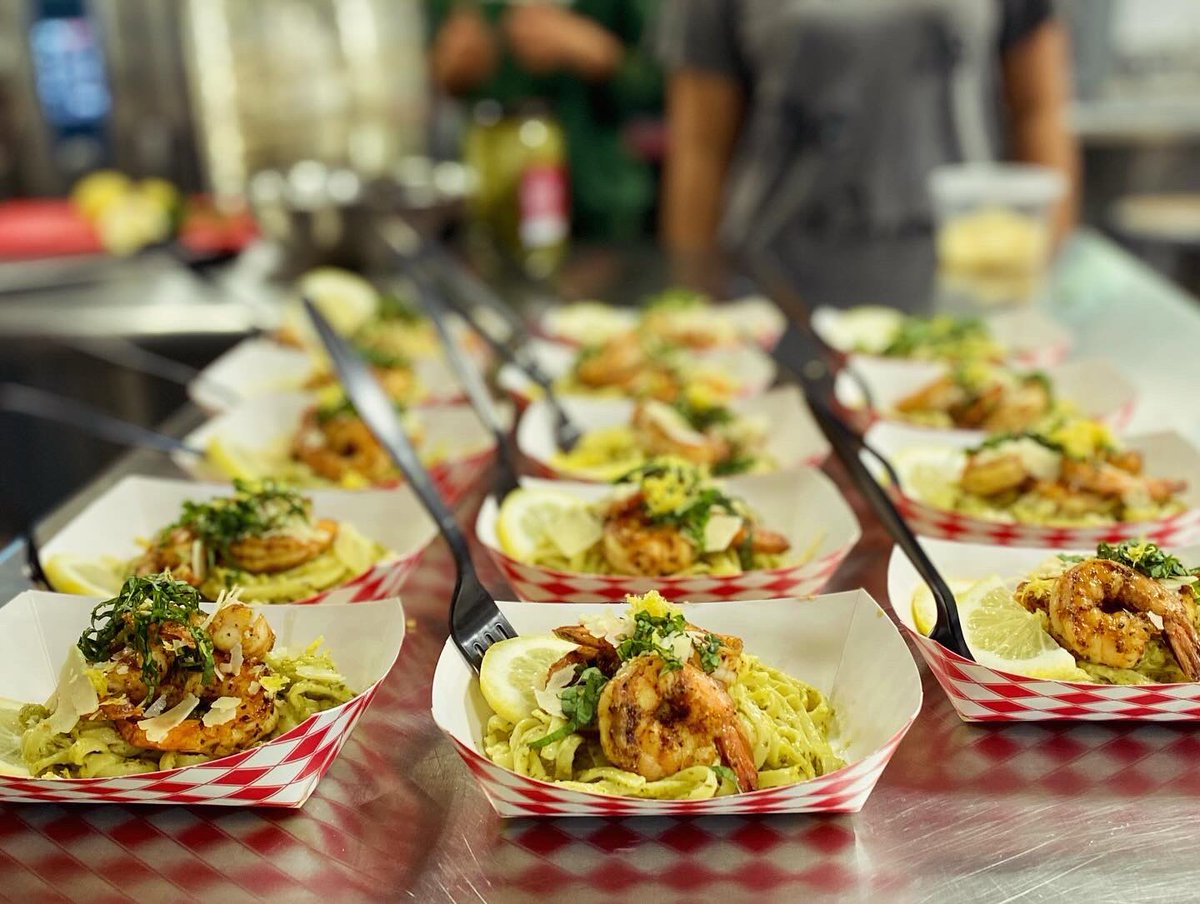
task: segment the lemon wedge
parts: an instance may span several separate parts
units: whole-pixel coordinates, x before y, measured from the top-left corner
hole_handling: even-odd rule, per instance
[[[485,653],[480,669],[479,682],[484,698],[493,711],[506,721],[514,723],[526,717],[538,706],[534,691],[543,688],[549,667],[566,653],[576,648],[576,644],[548,635],[522,635],[493,644]]]
[[[1077,666],[1074,657],[1051,637],[1038,616],[1026,610],[1014,600],[1010,589],[996,576],[976,583],[958,598],[958,606],[966,641],[979,664],[1017,674],[1033,677],[1066,680],[1090,680]]]
[[[207,453],[209,463],[229,479],[255,480],[266,474],[259,456],[251,450],[239,445],[229,443],[217,437],[213,437],[209,443]]]
[[[44,563],[43,568],[49,583],[58,592],[98,597],[113,597],[120,589],[123,580],[113,564],[99,559],[72,555],[60,554],[52,557]]]
[[[558,546],[566,539],[559,532],[567,528],[572,534],[582,530],[580,515],[587,515],[587,503],[569,494],[549,488],[520,488],[508,494],[500,507],[497,524],[497,536],[501,547],[506,554],[520,561],[529,561],[543,542],[553,525],[555,534],[554,541]]]
[[[931,634],[936,624],[937,616],[936,605],[931,592],[924,583],[918,585],[912,596],[912,610],[914,626],[918,632],[926,636]],[[956,600],[974,585],[974,580],[948,580],[949,587]]]
[[[23,703],[5,698],[0,698],[0,774],[22,776],[28,776],[29,772],[23,761],[21,747],[22,729],[18,720]]]

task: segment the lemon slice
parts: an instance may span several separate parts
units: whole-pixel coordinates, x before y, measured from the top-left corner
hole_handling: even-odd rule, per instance
[[[926,636],[931,634],[936,624],[937,616],[936,605],[929,587],[922,583],[917,586],[912,595],[912,609],[914,626],[918,632]],[[957,600],[968,590],[975,585],[976,581],[959,579],[947,581],[950,590]]]
[[[260,456],[254,450],[213,437],[209,443],[207,450],[207,456],[209,463],[229,479],[253,480],[262,477],[269,469],[265,468]]]
[[[566,653],[576,648],[576,644],[548,635],[522,635],[493,644],[485,653],[480,669],[480,688],[487,703],[496,714],[507,721],[514,723],[526,717],[538,706],[534,691],[543,688],[548,668]]]
[[[1046,632],[1039,617],[1027,611],[1013,599],[1011,591],[997,576],[980,581],[965,592],[957,602],[966,641],[979,664],[1017,674],[1035,677],[1068,680],[1089,680],[1079,668],[1070,652],[1064,649]]]
[[[113,597],[120,589],[122,580],[113,564],[94,557],[89,557],[60,554],[50,558],[43,566],[48,581],[54,589],[60,592],[97,597]]]
[[[961,450],[932,447],[915,447],[901,450],[892,457],[892,462],[897,471],[906,495],[936,507],[946,509],[954,509],[958,493],[957,482],[964,466],[964,454]]]
[[[0,774],[22,776],[28,776],[29,772],[23,761],[21,750],[22,729],[17,718],[24,703],[0,697]]]
[[[504,500],[500,508],[497,524],[497,536],[501,547],[506,554],[520,561],[528,561],[543,541],[550,526],[563,524],[570,514],[586,509],[586,503],[570,494],[547,488],[520,488],[510,493]]]

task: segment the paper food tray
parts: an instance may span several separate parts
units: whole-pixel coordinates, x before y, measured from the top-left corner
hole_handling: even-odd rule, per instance
[[[1162,432],[1122,438],[1126,446],[1144,454],[1146,474],[1187,480],[1189,486],[1181,495],[1185,511],[1149,522],[1131,522],[1091,526],[1049,526],[1000,522],[937,508],[912,495],[910,489],[887,487],[913,531],[935,538],[1009,546],[1094,548],[1098,542],[1144,537],[1166,546],[1179,545],[1200,534],[1200,452],[1178,433]],[[906,464],[918,456],[928,463],[937,465],[952,477],[962,469],[963,451],[977,445],[979,439],[971,433],[939,431],[881,422],[868,429],[865,442],[890,460],[904,482]],[[875,459],[864,452],[862,459],[882,483],[887,479]]]
[[[277,636],[276,648],[302,649],[320,636],[349,685],[362,691],[345,704],[315,715],[273,741],[204,764],[151,773],[112,778],[62,779],[33,779],[0,774],[0,802],[199,804],[233,806],[301,807],[338,754],[398,656],[406,624],[400,601],[396,598],[351,606],[269,606],[262,609]],[[43,702],[55,689],[63,660],[86,626],[96,599],[27,590],[0,609],[0,696],[19,701]]]
[[[436,527],[407,486],[389,490],[303,490],[303,494],[313,499],[313,518],[327,517],[351,525],[366,537],[382,544],[390,554],[365,572],[340,585],[294,602],[298,604],[363,602],[395,596],[421,554],[437,533]],[[97,559],[111,558],[127,560],[143,551],[136,539],[150,537],[179,517],[183,502],[227,496],[233,491],[228,484],[197,483],[190,481],[131,476],[122,479],[93,501],[39,549],[43,564],[60,553]]]
[[[830,448],[824,435],[816,424],[798,388],[793,385],[773,389],[753,398],[736,400],[729,407],[741,416],[762,421],[769,428],[765,452],[778,463],[778,471],[803,465],[818,466],[829,456]],[[571,480],[592,480],[589,475],[560,470],[552,463],[557,449],[554,434],[554,414],[546,401],[540,399],[530,404],[519,423],[516,437],[519,450],[545,474]],[[635,407],[633,400],[614,398],[589,398],[576,396],[563,399],[562,404],[571,419],[585,433],[592,430],[629,424]]]
[[[996,341],[1009,351],[1008,358],[1011,363],[1032,367],[1046,367],[1062,362],[1070,351],[1071,339],[1067,330],[1042,312],[1031,309],[1019,309],[984,317]],[[872,347],[891,329],[902,312],[889,308],[873,307],[870,322],[854,321],[863,309],[854,309],[855,315],[846,316],[852,312],[824,306],[813,311],[811,322],[814,332],[831,348],[843,354],[850,354],[858,348],[860,341]]]
[[[820,592],[862,535],[856,517],[831,481],[817,469],[803,468],[774,474],[737,477],[719,482],[730,495],[743,498],[769,528],[787,535],[797,555],[812,550],[804,564],[725,575],[658,577],[582,574],[521,563],[503,552],[497,534],[499,503],[493,495],[486,499],[478,515],[475,532],[520,600],[543,602],[581,602],[621,600],[627,594],[657,589],[670,600],[685,601],[735,600],[806,596]],[[612,485],[524,478],[522,486],[547,487],[591,501],[602,499],[613,491]]]
[[[704,800],[643,800],[578,792],[516,774],[487,759],[480,746],[489,712],[475,675],[449,640],[444,647],[433,679],[432,702],[433,719],[451,740],[498,814],[503,817],[616,816],[678,816],[818,812],[855,812],[860,810],[920,708],[922,695],[917,668],[897,629],[865,591],[859,590],[802,601],[784,600],[713,603],[683,607],[689,620],[706,629],[743,638],[746,652],[820,689],[830,700],[837,714],[832,744],[848,765],[827,775],[793,785]],[[549,633],[554,627],[574,623],[583,615],[607,610],[623,611],[623,605],[582,604],[557,606],[503,602],[498,604],[519,634]]]
[[[465,405],[420,407],[415,413],[424,436],[419,452],[438,449],[441,458],[428,469],[438,489],[451,505],[457,503],[479,480],[495,448],[494,438],[481,424],[470,407]],[[315,400],[311,393],[291,392],[262,396],[246,400],[228,411],[212,418],[183,439],[194,448],[207,449],[214,438],[231,445],[251,450],[264,448],[291,436],[295,431],[303,413]],[[178,452],[171,455],[178,466],[197,479],[223,481],[228,477],[207,460]]]
[[[966,660],[915,630],[911,603],[914,591],[923,583],[903,553],[894,548],[888,569],[888,594],[892,608],[905,631],[914,642],[962,720],[971,722],[1056,721],[1175,721],[1200,719],[1200,683],[1122,686],[1037,679],[1001,671]],[[1010,582],[1027,574],[1057,551],[1053,549],[1005,548],[931,540],[920,541],[944,579],[971,581],[997,576]],[[1200,548],[1169,547],[1187,563],[1200,560]],[[1095,545],[1074,551],[1095,553]]]
[[[539,331],[552,340],[573,345],[582,345],[603,341],[636,328],[640,313],[638,309],[603,304],[604,313],[598,317],[589,312],[586,318],[573,317],[575,305],[550,307],[540,318]],[[786,318],[774,303],[765,297],[751,296],[731,301],[715,303],[707,310],[734,327],[734,341],[753,342],[768,350],[774,347],[786,327]]]
[[[761,348],[750,345],[740,345],[689,354],[703,364],[728,375],[738,387],[737,396],[747,397],[759,394],[774,382],[777,370],[773,361]],[[578,348],[569,345],[543,340],[532,340],[527,347],[532,358],[546,376],[555,379],[566,374],[577,356]],[[516,399],[519,404],[526,404],[540,395],[540,389],[519,369],[510,363],[505,363],[497,373],[497,385]]]
[[[949,372],[949,367],[943,363],[851,355],[836,378],[835,391],[837,402],[848,410],[861,411],[867,406],[860,381],[866,388],[874,407],[868,412],[873,419],[908,423],[895,416],[896,403]],[[1137,392],[1119,369],[1102,360],[1077,360],[1045,369],[1057,398],[1073,405],[1080,415],[1101,421],[1119,432],[1127,426],[1134,412]],[[962,431],[981,438],[984,431]],[[923,427],[941,430],[953,428]]]
[[[227,411],[242,400],[280,392],[301,391],[314,371],[314,360],[309,352],[264,338],[252,338],[240,342],[208,365],[188,386],[189,397],[201,408],[211,413]],[[412,363],[418,379],[428,392],[419,404],[442,404],[462,400],[463,393],[452,372],[443,360],[435,358],[418,358]]]

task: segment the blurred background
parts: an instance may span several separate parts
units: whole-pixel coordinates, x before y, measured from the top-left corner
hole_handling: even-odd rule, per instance
[[[566,296],[590,296],[638,267],[615,268],[603,252],[620,248],[625,261],[672,251],[678,279],[726,254],[767,254],[807,298],[842,291],[844,301],[883,301],[870,284],[846,286],[848,272],[873,276],[877,285],[929,278],[933,220],[979,186],[948,175],[931,194],[932,170],[957,162],[1008,159],[1041,165],[1054,179],[1013,182],[1012,207],[1043,207],[1045,233],[1012,235],[1051,249],[1078,225],[1104,232],[1190,292],[1200,287],[1200,5],[1189,0],[1063,0],[1059,2],[917,0],[881,5],[719,0],[8,0],[0,6],[0,379],[46,386],[144,424],[156,424],[185,401],[179,375],[208,361],[256,326],[255,304],[304,270],[325,262],[370,270],[383,265],[371,228],[398,211],[422,230],[450,241],[485,275],[513,274]],[[18,530],[117,451],[69,431],[0,413],[0,537]],[[139,349],[176,361],[185,370],[148,379]],[[891,245],[890,256],[856,263],[875,244]],[[949,233],[938,238],[944,263],[955,251]]]

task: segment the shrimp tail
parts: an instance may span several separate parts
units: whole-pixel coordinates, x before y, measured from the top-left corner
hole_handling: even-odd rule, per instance
[[[715,739],[717,749],[725,763],[735,774],[739,791],[749,791],[756,790],[758,785],[758,775],[749,743],[741,729],[735,723],[727,722],[718,732]]]
[[[1182,671],[1190,681],[1200,680],[1200,639],[1193,624],[1180,616],[1164,616],[1163,623],[1168,642]]]

